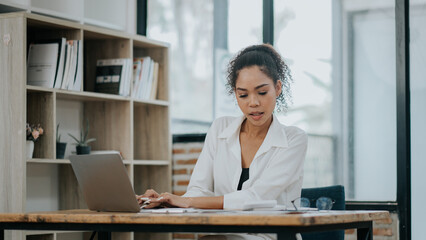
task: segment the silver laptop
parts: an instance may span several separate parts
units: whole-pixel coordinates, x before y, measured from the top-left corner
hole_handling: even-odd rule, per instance
[[[82,189],[85,200],[90,210],[101,211],[128,212],[140,212],[140,207],[138,203],[128,175],[121,156],[117,153],[109,153],[107,154],[77,155],[71,155],[70,158],[71,164],[80,187]]]

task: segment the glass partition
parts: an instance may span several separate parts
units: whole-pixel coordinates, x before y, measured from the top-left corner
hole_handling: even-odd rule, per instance
[[[411,207],[412,239],[420,239],[424,238],[424,230],[423,228],[426,224],[424,202],[426,198],[426,192],[424,187],[426,163],[425,158],[426,152],[424,136],[426,136],[426,84],[425,77],[426,71],[424,67],[426,60],[426,50],[425,46],[426,38],[426,29],[424,25],[426,22],[426,0],[413,2],[410,7],[410,76],[411,108],[411,196]]]
[[[393,0],[377,1],[333,0],[310,1],[306,0],[274,1],[274,21],[275,45],[289,64],[294,79],[293,88],[293,105],[287,114],[279,117],[285,124],[298,126],[311,134],[305,166],[305,176],[304,187],[310,187],[337,184],[344,184],[348,200],[357,200],[390,201],[396,199],[396,112],[395,43],[395,5]]]

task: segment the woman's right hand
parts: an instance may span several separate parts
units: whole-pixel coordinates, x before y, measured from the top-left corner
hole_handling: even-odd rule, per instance
[[[158,198],[159,196],[159,195],[156,191],[152,189],[148,189],[142,196],[152,198]]]
[[[138,201],[139,204],[141,205],[148,199],[158,198],[160,196],[156,191],[152,189],[148,189],[143,195],[137,195],[136,197]]]

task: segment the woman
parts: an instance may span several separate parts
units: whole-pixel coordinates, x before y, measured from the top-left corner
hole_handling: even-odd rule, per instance
[[[235,94],[239,107],[244,115],[240,117],[223,117],[214,121],[207,134],[204,146],[194,169],[187,191],[182,197],[168,193],[159,194],[152,190],[147,190],[145,194],[139,197],[139,202],[142,203],[141,197],[153,198],[147,208],[155,207],[161,204],[168,206],[201,208],[208,209],[241,209],[245,201],[270,200],[277,200],[278,204],[292,206],[291,201],[300,197],[303,177],[303,165],[307,147],[307,135],[297,127],[289,127],[281,125],[273,113],[276,107],[278,111],[285,110],[288,104],[291,78],[288,67],[271,45],[263,44],[248,47],[239,52],[230,63],[228,71],[228,85],[230,92]]]

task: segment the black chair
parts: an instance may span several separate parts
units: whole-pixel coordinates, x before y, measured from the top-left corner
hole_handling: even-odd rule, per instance
[[[345,195],[344,186],[338,185],[331,186],[314,188],[306,188],[302,189],[301,196],[310,199],[311,205],[310,207],[316,208],[316,201],[313,201],[321,197],[328,197],[335,201],[332,207],[332,210],[345,210]],[[313,233],[305,233],[301,234],[303,239],[304,240],[344,240],[344,231],[342,230],[340,231],[333,231]]]

